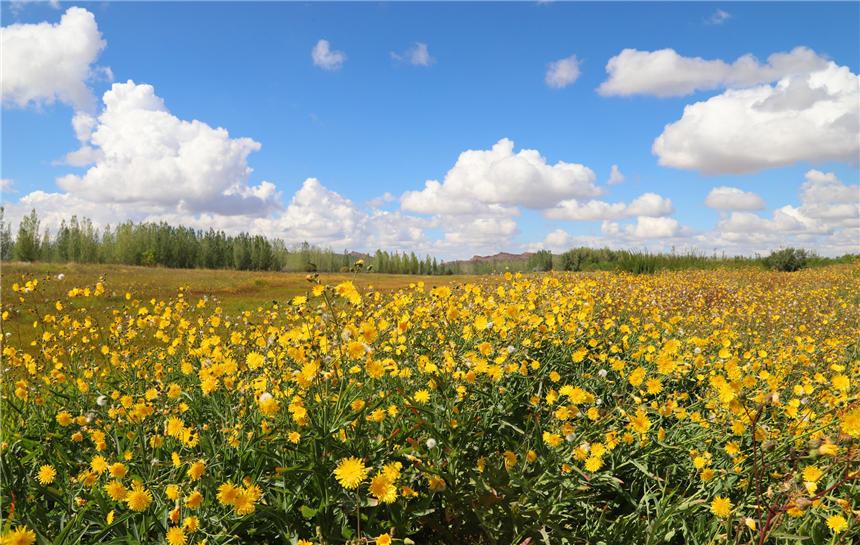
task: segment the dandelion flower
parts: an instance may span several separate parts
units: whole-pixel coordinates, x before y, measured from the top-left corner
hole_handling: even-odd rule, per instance
[[[827,526],[835,533],[839,533],[847,527],[847,523],[845,518],[840,515],[833,515],[826,519]]]
[[[42,485],[47,485],[53,482],[55,477],[57,473],[55,469],[50,465],[44,465],[40,467],[38,472],[37,479]]]
[[[104,487],[110,498],[114,501],[121,501],[127,497],[128,491],[122,483],[117,480],[111,480]]]
[[[235,485],[228,481],[219,486],[217,496],[218,501],[223,505],[233,505],[236,500],[241,491]]]
[[[125,500],[129,508],[135,511],[145,511],[153,501],[151,492],[148,490],[140,483],[135,483],[131,491],[126,495]]]
[[[198,490],[194,490],[187,496],[185,500],[185,504],[188,508],[193,509],[197,509],[201,504],[204,498],[202,494]]]
[[[397,489],[387,477],[384,472],[380,472],[370,480],[369,492],[380,501],[384,503],[390,503],[395,501],[397,496]]]
[[[19,526],[14,530],[10,531],[2,536],[2,545],[32,545],[36,539],[35,532],[29,529],[25,526]]]
[[[185,545],[187,541],[187,537],[185,533],[184,528],[176,526],[172,526],[167,530],[166,537],[166,541],[171,545]]]
[[[392,542],[392,538],[390,534],[391,533],[385,533],[380,535],[375,538],[376,542],[376,545],[390,545]]]
[[[710,508],[711,512],[718,517],[723,518],[727,518],[731,513],[733,507],[729,498],[718,496],[711,501]]]
[[[357,488],[360,484],[367,476],[368,470],[363,461],[354,457],[342,458],[337,467],[334,471],[334,475],[341,486],[348,489],[352,489]]]
[[[188,471],[188,476],[193,480],[199,480],[205,471],[206,467],[205,462],[197,461],[192,464]]]

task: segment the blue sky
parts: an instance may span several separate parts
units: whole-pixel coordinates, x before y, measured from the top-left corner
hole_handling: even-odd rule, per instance
[[[259,232],[297,244],[304,240],[339,250],[413,250],[445,257],[468,257],[475,253],[596,246],[754,253],[785,245],[806,246],[826,255],[860,251],[858,84],[858,3],[307,3],[2,3],[3,30],[2,196],[11,222],[35,207],[48,227],[73,214],[90,217],[101,226],[130,219]],[[621,175],[608,185],[613,165]]]

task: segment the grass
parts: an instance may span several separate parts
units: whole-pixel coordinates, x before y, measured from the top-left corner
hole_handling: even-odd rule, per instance
[[[180,287],[188,287],[188,293],[195,299],[205,295],[219,300],[224,311],[230,313],[256,309],[260,305],[277,301],[284,301],[306,293],[310,286],[305,273],[259,272],[249,271],[197,269],[178,269],[106,264],[67,264],[15,262],[3,264],[0,270],[0,286],[4,298],[11,293],[12,284],[32,279],[63,274],[65,279],[51,283],[51,291],[43,292],[58,298],[71,288],[92,285],[100,276],[106,280],[110,290],[109,297],[92,298],[93,310],[97,311],[108,302],[123,297],[127,291],[140,300],[165,299],[174,296]],[[319,273],[320,282],[333,285],[351,278],[361,290],[370,289],[387,292],[422,282],[429,287],[466,282],[480,278],[476,275],[431,276],[363,273],[354,276],[350,273]]]

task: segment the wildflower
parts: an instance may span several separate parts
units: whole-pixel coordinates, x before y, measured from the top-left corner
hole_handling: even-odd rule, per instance
[[[166,540],[169,545],[185,545],[187,541],[187,537],[183,528],[176,526],[172,526],[168,528],[166,535]]]
[[[55,469],[50,465],[44,465],[40,467],[38,472],[37,479],[42,485],[47,485],[53,482],[55,477],[57,473]]]
[[[509,450],[504,452],[505,465],[506,469],[509,469],[517,464],[518,460],[516,454]]]
[[[716,496],[710,505],[711,512],[718,517],[723,518],[727,518],[731,513],[733,507],[729,498],[718,496]]]
[[[245,515],[253,513],[255,509],[255,502],[252,495],[247,492],[249,491],[240,491],[236,497],[233,504],[234,510],[238,515]]]
[[[428,438],[426,442],[426,446],[428,449],[432,449],[436,447],[438,445],[437,444],[436,440],[432,438]]]
[[[838,452],[839,448],[837,444],[821,444],[818,449],[818,453],[821,455],[835,456]]]
[[[96,455],[92,460],[90,465],[93,472],[100,474],[108,469],[108,464],[104,457],[100,455]]]
[[[188,508],[193,509],[197,509],[201,504],[204,498],[202,494],[198,490],[194,490],[186,497],[185,504]]]
[[[204,474],[206,467],[205,463],[201,461],[197,461],[192,464],[187,473],[189,477],[193,480],[199,480],[202,475]]]
[[[419,403],[426,403],[430,397],[429,393],[425,388],[416,392],[414,396],[414,400]]]
[[[847,521],[843,516],[839,515],[833,515],[826,519],[827,526],[835,533],[839,533],[847,527]]]
[[[126,498],[128,491],[122,483],[117,480],[110,480],[104,487],[110,498],[114,501],[120,501]]]
[[[127,469],[124,464],[120,462],[116,462],[109,467],[109,472],[112,476],[116,478],[120,478],[124,477],[127,473]]]
[[[184,519],[183,523],[183,527],[190,533],[196,532],[199,528],[199,518],[196,516],[189,516]]]
[[[98,406],[102,407],[106,405],[107,403],[107,396],[103,395],[101,395],[97,397],[96,402]]]
[[[333,472],[339,484],[343,487],[349,489],[357,488],[360,484],[367,476],[368,470],[363,461],[354,457],[342,458]]]
[[[585,463],[585,469],[590,472],[595,472],[599,470],[603,465],[603,461],[601,457],[595,456],[590,456]]]
[[[397,489],[382,471],[371,479],[369,487],[369,492],[380,501],[386,503],[390,503],[396,500],[397,494]]]
[[[25,526],[17,526],[15,530],[11,530],[2,536],[2,545],[32,545],[36,539],[35,532],[29,529]]]
[[[241,491],[235,485],[228,481],[219,486],[217,496],[218,501],[223,505],[233,505],[236,500]]]
[[[64,427],[69,426],[73,421],[71,414],[66,411],[62,411],[57,413],[56,418],[57,423]]]
[[[376,545],[389,545],[392,543],[392,539],[390,533],[385,533],[376,537]]]
[[[151,492],[146,489],[141,483],[137,482],[133,485],[133,489],[126,494],[125,501],[129,508],[135,511],[143,511],[147,509],[153,500]]]

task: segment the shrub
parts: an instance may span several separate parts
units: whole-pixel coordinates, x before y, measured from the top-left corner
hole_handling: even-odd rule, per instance
[[[808,259],[813,256],[804,249],[798,249],[789,247],[774,251],[765,259],[764,264],[769,269],[786,272],[793,272],[806,267]]]

